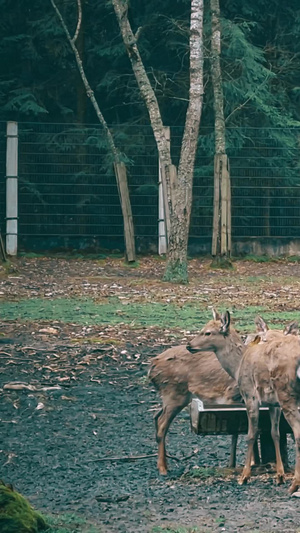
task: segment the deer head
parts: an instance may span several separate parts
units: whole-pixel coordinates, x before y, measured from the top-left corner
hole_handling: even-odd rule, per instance
[[[187,346],[187,350],[193,353],[201,351],[214,351],[220,347],[224,343],[224,338],[228,335],[230,327],[230,313],[227,311],[220,316],[214,309],[213,312],[214,320],[209,321],[203,328],[200,332],[198,336],[191,340]]]

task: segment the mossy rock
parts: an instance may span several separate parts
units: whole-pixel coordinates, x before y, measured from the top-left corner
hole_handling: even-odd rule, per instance
[[[10,486],[6,486],[3,482],[0,482],[0,529],[1,533],[37,533],[47,528],[47,524],[41,514],[34,510],[26,499],[22,495],[15,491]]]

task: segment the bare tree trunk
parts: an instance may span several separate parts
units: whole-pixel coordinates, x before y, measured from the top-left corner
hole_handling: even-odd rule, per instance
[[[81,0],[77,0],[78,12],[78,17],[77,26],[73,37],[72,38],[63,17],[54,0],[50,0],[53,7],[59,19],[74,54],[80,75],[86,91],[86,95],[89,97],[94,108],[97,116],[105,132],[109,148],[112,154],[115,169],[119,167],[122,162],[121,155],[115,144],[110,130],[100,109],[91,87],[85,73],[82,60],[76,44],[80,32],[82,21],[82,9]],[[122,172],[115,172],[123,217],[125,232],[125,237],[126,257],[129,262],[134,262],[136,258],[131,206],[127,179],[126,168],[122,164]],[[125,230],[130,226],[130,231]],[[122,178],[122,184],[120,181]]]
[[[161,177],[166,180],[167,184],[167,190],[166,188],[170,212],[172,209],[169,172],[169,168],[172,164],[170,150],[170,144],[165,135],[165,131],[157,99],[147,74],[142,60],[139,51],[137,44],[141,27],[134,35],[128,17],[128,4],[127,0],[112,0],[113,5],[123,41],[131,63],[132,67],[141,95],[145,102],[149,115],[152,128],[161,160],[164,166],[164,176]]]
[[[188,282],[187,265],[187,250],[191,208],[194,166],[202,107],[203,89],[203,0],[191,0],[190,47],[190,80],[189,103],[186,118],[185,128],[182,143],[180,161],[177,174],[176,168],[172,163],[169,144],[164,133],[164,128],[158,103],[145,69],[137,45],[139,31],[134,35],[128,19],[128,0],[112,0],[113,5],[119,25],[122,37],[142,96],[147,107],[160,158],[164,166],[161,178],[165,180],[165,187],[169,207],[170,221],[169,233],[167,237],[168,241],[168,259],[164,279],[170,281],[184,283]]]
[[[171,220],[171,228],[169,242],[169,259],[164,278],[166,280],[176,279],[187,282],[188,278],[187,267],[187,255],[188,239],[192,201],[192,194],[194,167],[202,108],[203,96],[203,0],[191,0],[191,7],[190,34],[190,79],[189,100],[181,149],[179,166],[174,198],[174,202]]]
[[[76,80],[77,106],[77,120],[79,124],[85,124],[87,105],[87,100],[85,88],[83,83],[79,71],[78,76]],[[80,57],[84,64],[85,38],[85,27],[84,21],[85,23],[84,12],[84,3],[82,6],[83,11],[82,22],[78,34],[76,46]]]
[[[214,206],[212,247],[213,265],[226,267],[231,266],[230,256],[231,248],[231,201],[230,178],[229,164],[226,152],[225,140],[226,138],[224,112],[224,104],[220,58],[221,52],[221,33],[219,0],[210,0],[211,12],[211,74],[214,97],[215,127],[215,152],[214,175]]]

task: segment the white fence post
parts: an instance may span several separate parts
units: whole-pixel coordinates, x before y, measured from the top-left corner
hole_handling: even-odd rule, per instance
[[[7,135],[6,158],[6,250],[7,254],[12,256],[17,255],[18,243],[18,123],[10,120],[7,124]]]
[[[159,159],[159,177],[158,200],[159,203],[158,208],[158,251],[159,255],[166,254],[167,252],[167,235],[165,213],[164,201],[164,196],[162,180],[162,175],[163,171],[161,162]],[[170,128],[165,126],[165,134],[166,138],[170,143]]]

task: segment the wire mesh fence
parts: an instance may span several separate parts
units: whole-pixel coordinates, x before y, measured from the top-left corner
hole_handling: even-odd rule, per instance
[[[26,250],[83,249],[103,248],[124,250],[123,225],[122,216],[115,177],[105,138],[100,126],[90,125],[35,123],[19,123],[19,247]],[[300,238],[299,130],[291,128],[237,128],[227,130],[228,152],[230,163],[232,194],[232,230],[233,242],[256,239],[263,243],[275,239],[283,241]],[[158,156],[155,142],[150,126],[121,125],[112,127],[114,138],[124,157],[127,167],[137,246],[139,252],[153,252],[157,251],[158,229]],[[209,251],[212,235],[214,134],[212,129],[201,128],[195,168],[190,238],[190,249],[195,252]],[[3,121],[0,125],[0,167],[3,178],[0,187],[0,205],[1,229],[5,234],[5,137],[6,125]],[[182,128],[171,128],[172,156],[175,164],[179,162]]]

